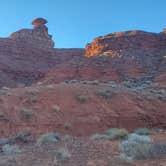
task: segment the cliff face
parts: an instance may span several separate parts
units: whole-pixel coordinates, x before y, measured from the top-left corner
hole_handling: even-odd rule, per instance
[[[84,54],[82,49],[65,49],[60,51],[54,48],[54,41],[52,40],[52,36],[48,34],[48,30],[46,26],[45,27],[46,20],[40,18],[33,21],[34,29],[23,29],[16,32],[12,33],[9,37],[0,39],[0,71],[1,75],[0,82],[0,87],[7,86],[7,87],[28,86],[37,80],[38,80],[44,76],[44,73],[55,66],[59,60],[57,60],[56,55],[60,53],[62,56],[68,54],[70,58],[72,54],[73,55]]]
[[[11,87],[16,87],[21,84],[29,86],[30,85],[37,80],[44,77],[44,73],[53,68],[57,65],[57,63],[67,60],[65,59],[67,53],[70,56],[66,59],[72,58],[72,55],[77,55],[84,54],[84,50],[82,49],[61,49],[60,54],[58,49],[52,48],[39,47],[35,45],[28,44],[25,42],[20,41],[13,39],[1,39],[0,42],[0,71],[1,75],[0,82],[0,87],[4,86]],[[63,56],[57,56],[57,54]]]
[[[41,22],[37,20],[34,24],[34,29],[26,29],[20,30],[14,33],[7,38],[0,39],[0,56],[1,60],[0,65],[0,74],[1,72],[0,86],[16,87],[22,85],[30,85],[38,80],[41,80],[47,82],[57,83],[66,80],[74,79],[81,80],[87,80],[112,81],[122,82],[129,78],[143,77],[149,75],[152,79],[161,80],[156,78],[162,75],[162,83],[165,79],[164,74],[166,70],[166,37],[165,33],[151,33],[140,31],[136,31],[120,32],[101,37],[96,38],[92,43],[87,45],[85,49],[85,57],[84,54],[84,49],[54,49],[54,43],[48,33],[47,27]]]
[[[128,50],[141,50],[151,49],[155,51],[157,49],[162,49],[166,47],[165,45],[166,43],[166,34],[164,33],[153,33],[135,30],[134,31],[118,32],[106,35],[107,36],[101,36],[97,38],[95,38],[93,42],[86,45],[86,51],[85,55],[86,57],[90,57],[104,54],[105,55],[116,57],[120,57],[123,56],[123,53]]]
[[[85,55],[87,58],[94,57],[100,57],[98,56],[106,57],[110,62],[113,67],[114,65],[114,69],[123,75],[123,76],[132,77],[150,74],[154,75],[154,73],[159,74],[163,71],[163,73],[166,69],[166,61],[165,57],[166,53],[166,36],[165,32],[161,33],[152,33],[141,31],[128,31],[126,32],[119,32],[96,38],[92,43],[87,44],[86,48],[85,49]]]

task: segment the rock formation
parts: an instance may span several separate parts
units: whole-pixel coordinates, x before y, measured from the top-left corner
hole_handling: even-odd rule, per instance
[[[166,52],[166,37],[165,33],[152,33],[141,31],[135,31],[119,32],[96,38],[93,42],[87,45],[85,51],[85,57],[84,54],[84,49],[57,49],[53,48],[54,43],[48,33],[48,29],[45,25],[48,21],[42,18],[38,18],[31,22],[35,27],[32,29],[24,29],[14,33],[8,38],[0,39],[0,56],[1,60],[0,65],[0,71],[2,79],[0,79],[0,87],[5,86],[15,87],[18,84],[30,85],[37,80],[41,79],[47,82],[57,83],[66,80],[74,79],[81,80],[85,80],[114,81],[121,82],[129,78],[143,77],[148,75],[153,79],[161,74],[163,83],[163,76],[166,70],[166,62],[165,58]]]
[[[59,58],[64,60],[67,53],[70,56],[84,54],[82,49],[57,49],[53,48],[54,44],[53,40],[51,39],[51,35],[48,34],[48,30],[45,25],[47,21],[44,19],[40,18],[35,20],[31,22],[34,26],[34,29],[23,29],[16,32],[7,38],[0,38],[0,76],[1,74],[0,83],[0,87],[6,86],[9,87],[16,87],[21,84],[28,86],[32,84],[35,81],[44,76],[44,73],[55,66],[59,60],[57,59]],[[64,56],[62,57],[55,57],[59,54]]]
[[[39,47],[42,48],[52,48],[54,47],[54,43],[52,39],[52,36],[48,34],[48,29],[45,25],[47,22],[48,21],[42,18],[38,18],[34,20],[33,19],[32,23],[34,26],[34,28],[32,29],[23,29],[16,32],[15,32],[9,36],[9,39],[12,39],[23,42],[30,44],[33,46]]]
[[[133,50],[137,50],[156,49],[161,49],[165,47],[166,41],[165,29],[164,28],[164,33],[153,33],[135,30],[134,31],[118,32],[106,35],[107,36],[102,36],[95,38],[93,42],[86,45],[86,57],[89,57],[99,55],[103,55],[101,54],[107,55],[114,56],[112,57],[122,56],[125,51],[129,50],[129,51]]]
[[[82,49],[56,49],[46,26],[47,20],[39,18],[32,21],[34,29],[24,29],[13,33],[10,37],[0,39],[0,114],[0,136],[5,136],[14,135],[21,131],[29,130],[34,134],[40,134],[44,132],[53,131],[75,135],[88,135],[100,132],[113,127],[124,127],[131,130],[140,127],[149,127],[166,128],[166,114],[165,110],[166,106],[166,89],[165,85],[166,81],[166,37],[165,32],[159,33],[152,33],[141,31],[134,31],[120,32],[97,38],[91,43],[86,46],[86,50]],[[66,124],[70,127],[67,129],[65,128]],[[79,98],[83,98],[84,102]]]

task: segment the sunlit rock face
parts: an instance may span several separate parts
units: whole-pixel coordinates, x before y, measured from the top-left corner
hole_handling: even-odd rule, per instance
[[[123,80],[129,77],[138,77],[147,75],[155,77],[155,76],[161,74],[159,73],[165,73],[166,69],[166,31],[165,29],[160,33],[154,33],[137,30],[128,31],[112,33],[104,36],[100,36],[94,39],[93,42],[87,44],[85,50],[85,55],[88,59],[101,58],[106,59],[104,66],[106,70],[106,64],[107,63],[116,71],[116,75],[120,76],[122,81]],[[162,80],[166,80],[165,75],[162,74]],[[110,69],[106,71],[111,71]]]
[[[46,25],[45,25],[47,22],[48,21],[42,18],[38,18],[34,20],[33,19],[32,23],[34,26],[34,28],[32,29],[22,29],[16,32],[12,33],[9,37],[9,38],[17,41],[21,41],[28,44],[38,47],[45,48],[53,48],[54,46],[54,41],[52,40],[52,36],[48,34],[48,29]]]
[[[100,55],[109,55],[115,57],[123,56],[128,50],[131,52],[131,50],[137,50],[158,49],[165,47],[166,47],[166,29],[163,29],[165,30],[161,33],[153,33],[136,30],[131,31],[119,32],[109,34],[105,36],[102,36],[95,38],[93,42],[86,45],[86,57],[90,57]]]

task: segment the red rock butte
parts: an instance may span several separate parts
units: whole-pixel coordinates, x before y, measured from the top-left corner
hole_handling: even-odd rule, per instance
[[[105,36],[102,36],[95,38],[93,42],[86,45],[86,51],[85,56],[88,57],[105,54],[105,55],[116,56],[121,56],[126,53],[125,52],[133,50],[139,50],[139,49],[143,50],[150,49],[162,49],[165,47],[166,37],[165,28],[164,31],[161,33],[152,33],[138,30],[121,32],[112,33]]]

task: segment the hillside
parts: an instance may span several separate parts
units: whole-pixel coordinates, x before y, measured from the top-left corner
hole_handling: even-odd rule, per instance
[[[67,133],[79,136],[92,134],[113,127],[124,127],[130,130],[140,127],[157,128],[166,128],[166,121],[165,123],[166,114],[165,110],[166,106],[166,88],[165,84],[166,78],[166,36],[165,32],[159,33],[152,33],[140,31],[134,31],[120,32],[98,37],[84,49],[79,48],[63,49],[54,48],[54,42],[45,25],[46,21],[40,18],[32,22],[34,26],[33,29],[25,29],[17,31],[6,38],[1,38],[0,43],[0,71],[1,75],[0,80],[0,88],[1,135],[9,136],[25,129],[30,130],[34,135],[49,131],[55,130],[61,133]],[[22,113],[33,114],[28,122]],[[69,129],[64,128],[69,124]]]
[[[9,37],[0,39],[0,139],[0,166],[107,166],[165,166],[166,160],[165,156],[166,152],[166,56],[166,32],[156,33],[146,32],[137,30],[113,33],[95,38],[92,42],[87,44],[85,48],[57,48],[46,26],[47,20],[42,18],[38,18],[32,21],[33,29],[22,29],[12,33]]]

